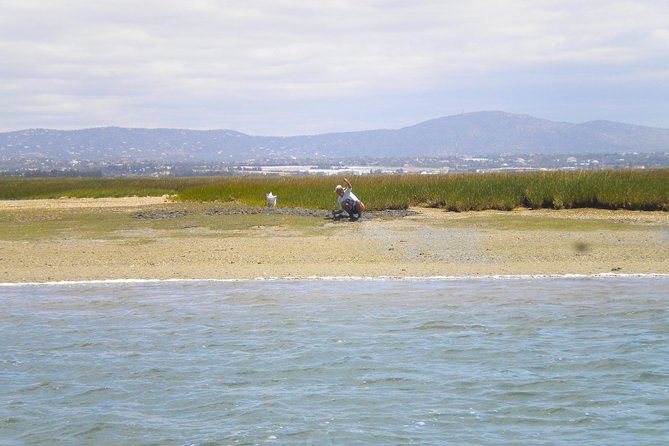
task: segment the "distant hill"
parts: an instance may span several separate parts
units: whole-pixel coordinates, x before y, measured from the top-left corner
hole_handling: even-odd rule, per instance
[[[123,160],[217,162],[287,158],[313,158],[321,156],[332,158],[368,157],[388,157],[566,153],[664,152],[669,151],[669,129],[653,128],[606,121],[595,121],[578,124],[550,121],[529,116],[499,112],[475,112],[438,118],[400,129],[347,132],[302,136],[280,137],[253,136],[230,130],[145,129],[109,127],[67,131],[39,129],[0,133],[0,158],[46,158],[60,160],[118,161]]]

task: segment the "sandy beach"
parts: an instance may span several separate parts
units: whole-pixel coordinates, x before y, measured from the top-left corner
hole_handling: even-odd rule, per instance
[[[292,220],[284,215],[227,215],[209,211],[217,205],[170,202],[164,197],[0,201],[0,283],[125,279],[232,279],[342,277],[401,277],[598,274],[669,274],[669,213],[585,209],[492,211],[455,213],[437,209],[415,208],[410,216],[398,217],[371,216],[355,222],[305,216]]]

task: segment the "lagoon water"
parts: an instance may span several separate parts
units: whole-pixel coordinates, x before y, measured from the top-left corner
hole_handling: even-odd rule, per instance
[[[661,445],[669,443],[669,277],[512,278],[494,279],[241,281],[237,282],[184,281],[58,284],[54,285],[0,285],[0,444],[191,445],[408,445],[593,445],[616,444]]]

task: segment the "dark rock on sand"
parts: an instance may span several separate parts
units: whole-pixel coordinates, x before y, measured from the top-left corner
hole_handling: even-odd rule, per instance
[[[132,218],[143,219],[164,219],[177,218],[185,216],[190,213],[187,211],[145,211],[141,212],[138,212],[131,215]]]
[[[331,211],[306,209],[286,207],[273,208],[269,207],[251,207],[247,208],[223,208],[209,209],[204,212],[208,215],[249,215],[258,214],[281,215],[285,215],[308,216],[338,221],[339,220],[348,220],[348,217],[334,217]],[[417,215],[417,212],[408,210],[384,210],[382,211],[371,211],[363,213],[363,219],[382,218],[393,218],[404,217],[413,215]]]
[[[350,220],[346,214],[334,217],[331,211],[284,207],[275,208],[265,207],[225,207],[219,208],[207,209],[203,212],[207,215],[254,215],[258,214],[277,215],[288,215],[313,217],[336,221],[343,220]],[[142,219],[170,219],[183,217],[192,213],[192,212],[181,210],[148,210],[131,214],[131,218]],[[371,211],[363,213],[363,219],[384,218],[397,218],[418,214],[414,211],[404,210],[384,210],[382,211]]]

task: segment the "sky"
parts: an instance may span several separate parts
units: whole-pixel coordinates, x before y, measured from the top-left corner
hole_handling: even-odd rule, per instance
[[[665,0],[236,0],[0,0],[0,132],[33,128],[72,129],[111,126],[156,128],[231,129],[254,135],[298,135],[386,128],[397,129],[438,117],[485,110],[497,110],[574,123],[603,119],[669,129],[669,3]]]

